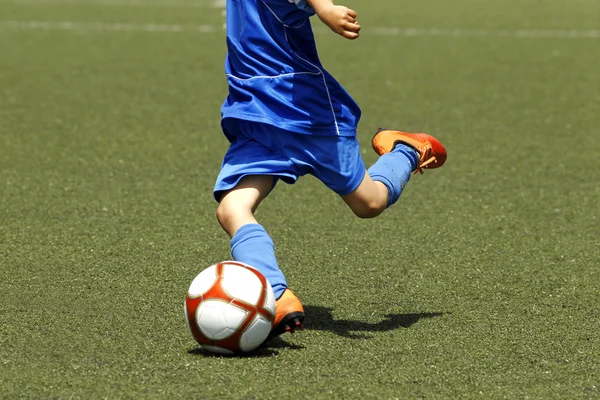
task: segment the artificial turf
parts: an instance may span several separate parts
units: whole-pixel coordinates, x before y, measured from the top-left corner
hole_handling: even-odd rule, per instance
[[[212,187],[227,143],[220,130],[219,108],[227,89],[223,74],[224,40],[221,9],[209,1],[0,0],[0,398],[384,398],[597,398],[600,394],[600,173],[595,156],[600,153],[600,33],[600,5],[595,1],[488,0],[348,2],[358,12],[364,35],[356,42],[343,41],[314,21],[323,62],[364,109],[359,134],[366,164],[376,161],[368,141],[378,126],[433,133],[446,145],[450,157],[443,168],[412,179],[399,203],[375,220],[359,220],[323,184],[308,176],[292,187],[280,183],[256,214],[275,240],[278,258],[291,286],[307,307],[306,331],[276,340],[249,357],[217,358],[200,351],[186,329],[181,305],[190,282],[203,267],[230,257],[228,239],[216,222]],[[381,28],[419,28],[410,34]]]

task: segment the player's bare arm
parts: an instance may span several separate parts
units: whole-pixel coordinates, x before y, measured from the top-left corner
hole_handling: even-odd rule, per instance
[[[353,40],[359,37],[359,32],[361,28],[356,19],[358,14],[353,10],[347,7],[339,5],[335,5],[332,0],[308,0],[309,3],[323,23],[324,23],[334,32],[348,39]]]

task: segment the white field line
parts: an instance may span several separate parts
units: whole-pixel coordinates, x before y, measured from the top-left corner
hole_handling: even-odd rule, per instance
[[[181,1],[165,0],[0,0],[0,4],[31,5],[50,5],[99,6],[108,6],[112,7],[116,6],[151,7],[189,8],[224,8],[224,0]]]
[[[463,29],[453,29],[431,28],[427,29],[415,28],[398,28],[375,27],[371,28],[364,28],[363,33],[384,36],[427,37],[467,38],[471,37],[524,38],[586,39],[600,39],[600,30],[533,30],[527,29],[513,30]],[[223,32],[223,27],[208,25],[153,24],[118,23],[58,21],[22,21],[0,20],[0,29],[31,30],[95,31],[106,32],[116,31],[139,32],[187,32],[206,33]],[[325,32],[326,29],[316,29],[317,32]]]
[[[506,30],[482,29],[439,28],[428,28],[424,29],[418,28],[397,28],[375,27],[372,32],[379,35],[388,36],[428,36],[451,37],[503,37],[526,38],[600,38],[600,29],[582,30],[550,30],[528,29]]]
[[[65,21],[61,22],[51,21],[0,21],[0,28],[23,30],[53,30],[76,31],[102,31],[149,32],[155,33],[170,32],[190,32],[209,33],[221,31],[223,29],[210,25],[193,25],[161,24],[141,24],[119,23],[83,22],[79,22]]]

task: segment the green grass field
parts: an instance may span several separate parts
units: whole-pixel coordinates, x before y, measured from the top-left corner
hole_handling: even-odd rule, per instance
[[[220,130],[220,107],[227,90],[222,68],[225,51],[222,9],[210,0],[0,0],[0,398],[22,398],[373,399],[436,398],[531,399],[600,398],[600,105],[600,3],[596,0],[494,0],[347,1],[358,13],[363,32],[358,42],[343,41],[314,20],[322,61],[363,107],[360,138],[367,165],[377,160],[368,143],[377,126],[434,133],[448,148],[449,158],[445,168],[414,177],[399,203],[375,220],[359,220],[323,184],[308,176],[292,187],[281,183],[256,214],[275,240],[278,256],[291,286],[307,306],[306,331],[278,339],[249,357],[221,358],[201,352],[186,329],[181,305],[191,280],[206,266],[230,257],[228,239],[217,224],[212,189],[227,143]]]

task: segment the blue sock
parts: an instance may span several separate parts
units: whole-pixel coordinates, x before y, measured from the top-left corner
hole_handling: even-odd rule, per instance
[[[373,180],[382,182],[388,189],[389,194],[388,198],[387,207],[395,203],[399,198],[403,190],[410,178],[412,172],[416,167],[419,160],[419,153],[411,147],[400,143],[390,152],[381,156],[375,164],[368,169],[368,173]]]
[[[255,268],[261,272],[269,282],[274,290],[275,298],[278,299],[288,287],[284,276],[278,265],[275,255],[273,241],[264,228],[258,224],[248,224],[241,227],[235,234],[231,240],[231,253],[234,260],[245,263]]]

